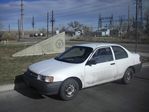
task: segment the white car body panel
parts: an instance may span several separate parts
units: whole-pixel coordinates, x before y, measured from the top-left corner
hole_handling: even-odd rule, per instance
[[[74,76],[79,78],[82,79],[81,76],[82,78],[83,72],[81,68],[85,65],[83,64],[72,64],[64,62],[58,61],[53,58],[48,60],[47,60],[36,63],[30,66],[29,67],[29,68],[31,71],[44,76],[54,76],[54,81],[62,81],[69,77],[73,77]]]
[[[61,81],[63,81],[71,77],[76,77],[81,80],[82,84],[82,88],[88,87],[99,84],[115,80],[122,78],[127,68],[134,65],[139,64],[141,63],[139,59],[141,57],[137,54],[135,54],[130,52],[121,46],[128,54],[128,58],[121,59],[119,60],[115,60],[114,53],[113,51],[112,51],[114,60],[112,61],[101,63],[97,63],[99,64],[88,66],[90,65],[86,65],[87,62],[90,58],[92,54],[82,63],[76,64],[69,63],[56,60],[54,58],[36,63],[29,66],[29,70],[30,70],[35,73],[38,74],[45,76],[53,76],[54,78],[54,82]],[[93,48],[93,50],[97,50],[95,49],[105,47],[109,47],[112,49],[111,47],[112,45],[116,46],[120,46],[116,44],[106,44],[102,43],[104,44],[88,44],[76,45],[79,46],[85,46]],[[110,65],[113,63],[114,63],[114,65]]]
[[[85,77],[84,75],[85,79],[85,87],[87,87],[99,84],[104,82],[108,82],[109,81],[114,80],[115,75],[117,74],[116,71],[115,65],[110,65],[115,62],[113,61],[109,61],[111,62],[99,63],[95,65],[87,66],[89,65],[85,66],[85,71],[84,69],[85,73]],[[106,67],[106,71],[105,69]]]

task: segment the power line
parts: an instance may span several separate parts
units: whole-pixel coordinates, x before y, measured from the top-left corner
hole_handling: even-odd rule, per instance
[[[59,13],[55,13],[55,16],[62,17],[70,16],[75,14],[79,14],[78,13],[84,16],[84,15],[88,15],[89,14],[85,12],[89,12],[89,11],[95,14],[100,12],[100,10],[105,8],[105,6],[103,5],[98,4],[100,3],[92,4],[95,2],[86,1],[88,2],[86,2],[82,5],[80,1],[79,5],[75,5],[72,7],[70,7],[66,8],[68,7],[61,8],[56,11]],[[118,6],[119,4],[119,2],[118,2],[114,4],[110,4],[106,5],[106,7],[109,6],[107,7],[111,6],[110,7],[114,6]],[[24,8],[23,10],[23,0],[20,1],[22,1],[22,5],[20,6],[22,6],[21,11],[22,9],[22,15],[21,13],[22,17],[21,17],[22,19],[24,14],[23,13]],[[65,13],[70,12],[70,14],[65,14],[61,15],[61,12],[67,12]],[[21,27],[22,31],[23,31],[23,24],[21,25],[22,29]],[[22,22],[20,23],[24,23],[23,22],[23,19],[21,20]],[[122,2],[124,3],[127,1]],[[105,4],[104,1],[103,4]],[[78,10],[77,11],[77,12],[74,11]]]
[[[90,13],[94,14],[92,13],[96,14],[100,12],[100,10],[105,9],[105,7],[104,5],[101,5],[100,8],[98,3],[96,4],[92,4],[84,5],[84,4],[80,6],[80,5],[76,7],[66,8],[66,10],[60,9],[56,10],[57,12],[55,15],[59,17],[71,16],[76,14],[87,15],[88,15],[88,12],[92,12]],[[106,7],[108,7],[109,10],[110,7],[119,6],[119,3],[115,3],[114,5],[112,4],[108,4]],[[68,13],[70,14],[65,14],[61,15],[63,13]],[[126,2],[125,0],[124,3]]]
[[[85,12],[97,10],[98,11],[102,9],[105,9],[105,5],[104,3],[103,5],[98,3],[90,4],[92,3],[88,3],[86,4],[81,4],[74,7],[64,8],[62,8],[57,10],[56,9],[57,13],[60,9],[61,12],[59,13],[65,12],[63,13],[68,12],[73,12],[73,9],[76,13],[76,10],[80,12],[81,11],[85,11]],[[114,4],[110,4],[106,5],[106,7],[109,7],[107,8],[111,7],[120,6],[120,3],[122,4],[122,2],[119,3],[119,2],[118,2]],[[127,4],[127,1],[124,1],[124,4],[126,2]]]

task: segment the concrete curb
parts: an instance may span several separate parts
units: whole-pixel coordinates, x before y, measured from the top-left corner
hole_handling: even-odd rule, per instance
[[[18,89],[22,88],[20,89],[22,89],[26,87],[24,83],[23,82],[20,82],[16,84],[20,86],[16,87],[15,88],[15,84],[12,84],[0,85],[0,92],[4,92],[13,90]],[[147,63],[143,63],[142,67],[144,68],[148,68],[149,66],[149,62]]]
[[[0,85],[0,92],[4,92],[14,90],[20,89],[24,89],[26,86],[24,82],[20,82],[16,84],[12,84]]]
[[[0,92],[2,92],[6,91],[13,90],[15,86],[14,84],[8,84],[6,85],[1,85],[0,88]]]

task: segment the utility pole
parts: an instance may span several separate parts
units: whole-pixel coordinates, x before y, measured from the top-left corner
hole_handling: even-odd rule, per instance
[[[47,39],[49,36],[49,12],[47,12]]]
[[[34,15],[32,18],[32,23],[33,33],[34,35],[34,25],[35,27]]]
[[[99,32],[99,19],[100,15],[99,14],[98,21],[97,32]]]
[[[52,31],[52,37],[54,34],[54,22],[55,22],[53,10],[52,11],[51,19]]]
[[[122,31],[123,19],[123,17],[121,15],[119,18],[119,34],[121,38]]]
[[[24,12],[23,14],[24,8],[23,0],[21,0],[21,12],[20,17],[21,15],[20,19],[21,17],[20,22],[20,26],[21,34],[21,38],[24,37],[24,32],[23,25],[24,27],[23,23],[24,19],[23,21]]]
[[[130,29],[130,4],[128,4],[128,22],[127,35],[129,39]]]
[[[99,13],[98,23],[98,27],[97,31],[99,32],[99,29],[103,28],[102,27],[102,23],[101,16]]]
[[[109,17],[110,21],[109,28],[112,29],[113,25],[113,13],[110,18]]]
[[[99,27],[101,30],[102,26],[102,18],[100,14],[99,16]]]
[[[146,24],[149,25],[149,13],[146,17]]]
[[[139,17],[140,21],[140,28],[143,28],[143,13],[142,4],[142,0],[138,0],[138,9],[140,10],[138,10],[140,18]]]
[[[135,48],[135,52],[137,52],[138,46],[139,35],[138,34],[138,29],[141,29],[139,30],[143,29],[143,18],[142,5],[142,0],[136,0],[136,18],[135,22],[136,20],[135,24],[136,22],[135,27],[136,41]],[[139,24],[138,25],[138,23],[139,23]]]
[[[122,28],[123,22],[123,17],[121,15],[119,18],[119,22],[120,30]]]
[[[8,27],[9,29],[9,34],[10,32],[10,23]]]
[[[19,41],[21,37],[20,30],[20,19],[18,19],[18,41]]]
[[[136,20],[135,28],[136,40],[135,48],[135,52],[137,52],[138,44],[138,1],[140,0],[136,0],[136,18],[135,22]]]

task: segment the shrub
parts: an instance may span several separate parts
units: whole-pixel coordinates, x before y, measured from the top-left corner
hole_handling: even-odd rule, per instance
[[[1,40],[8,40],[6,41],[11,40],[16,40],[17,38],[15,37],[17,37],[16,33],[12,32],[4,32],[1,38]]]

